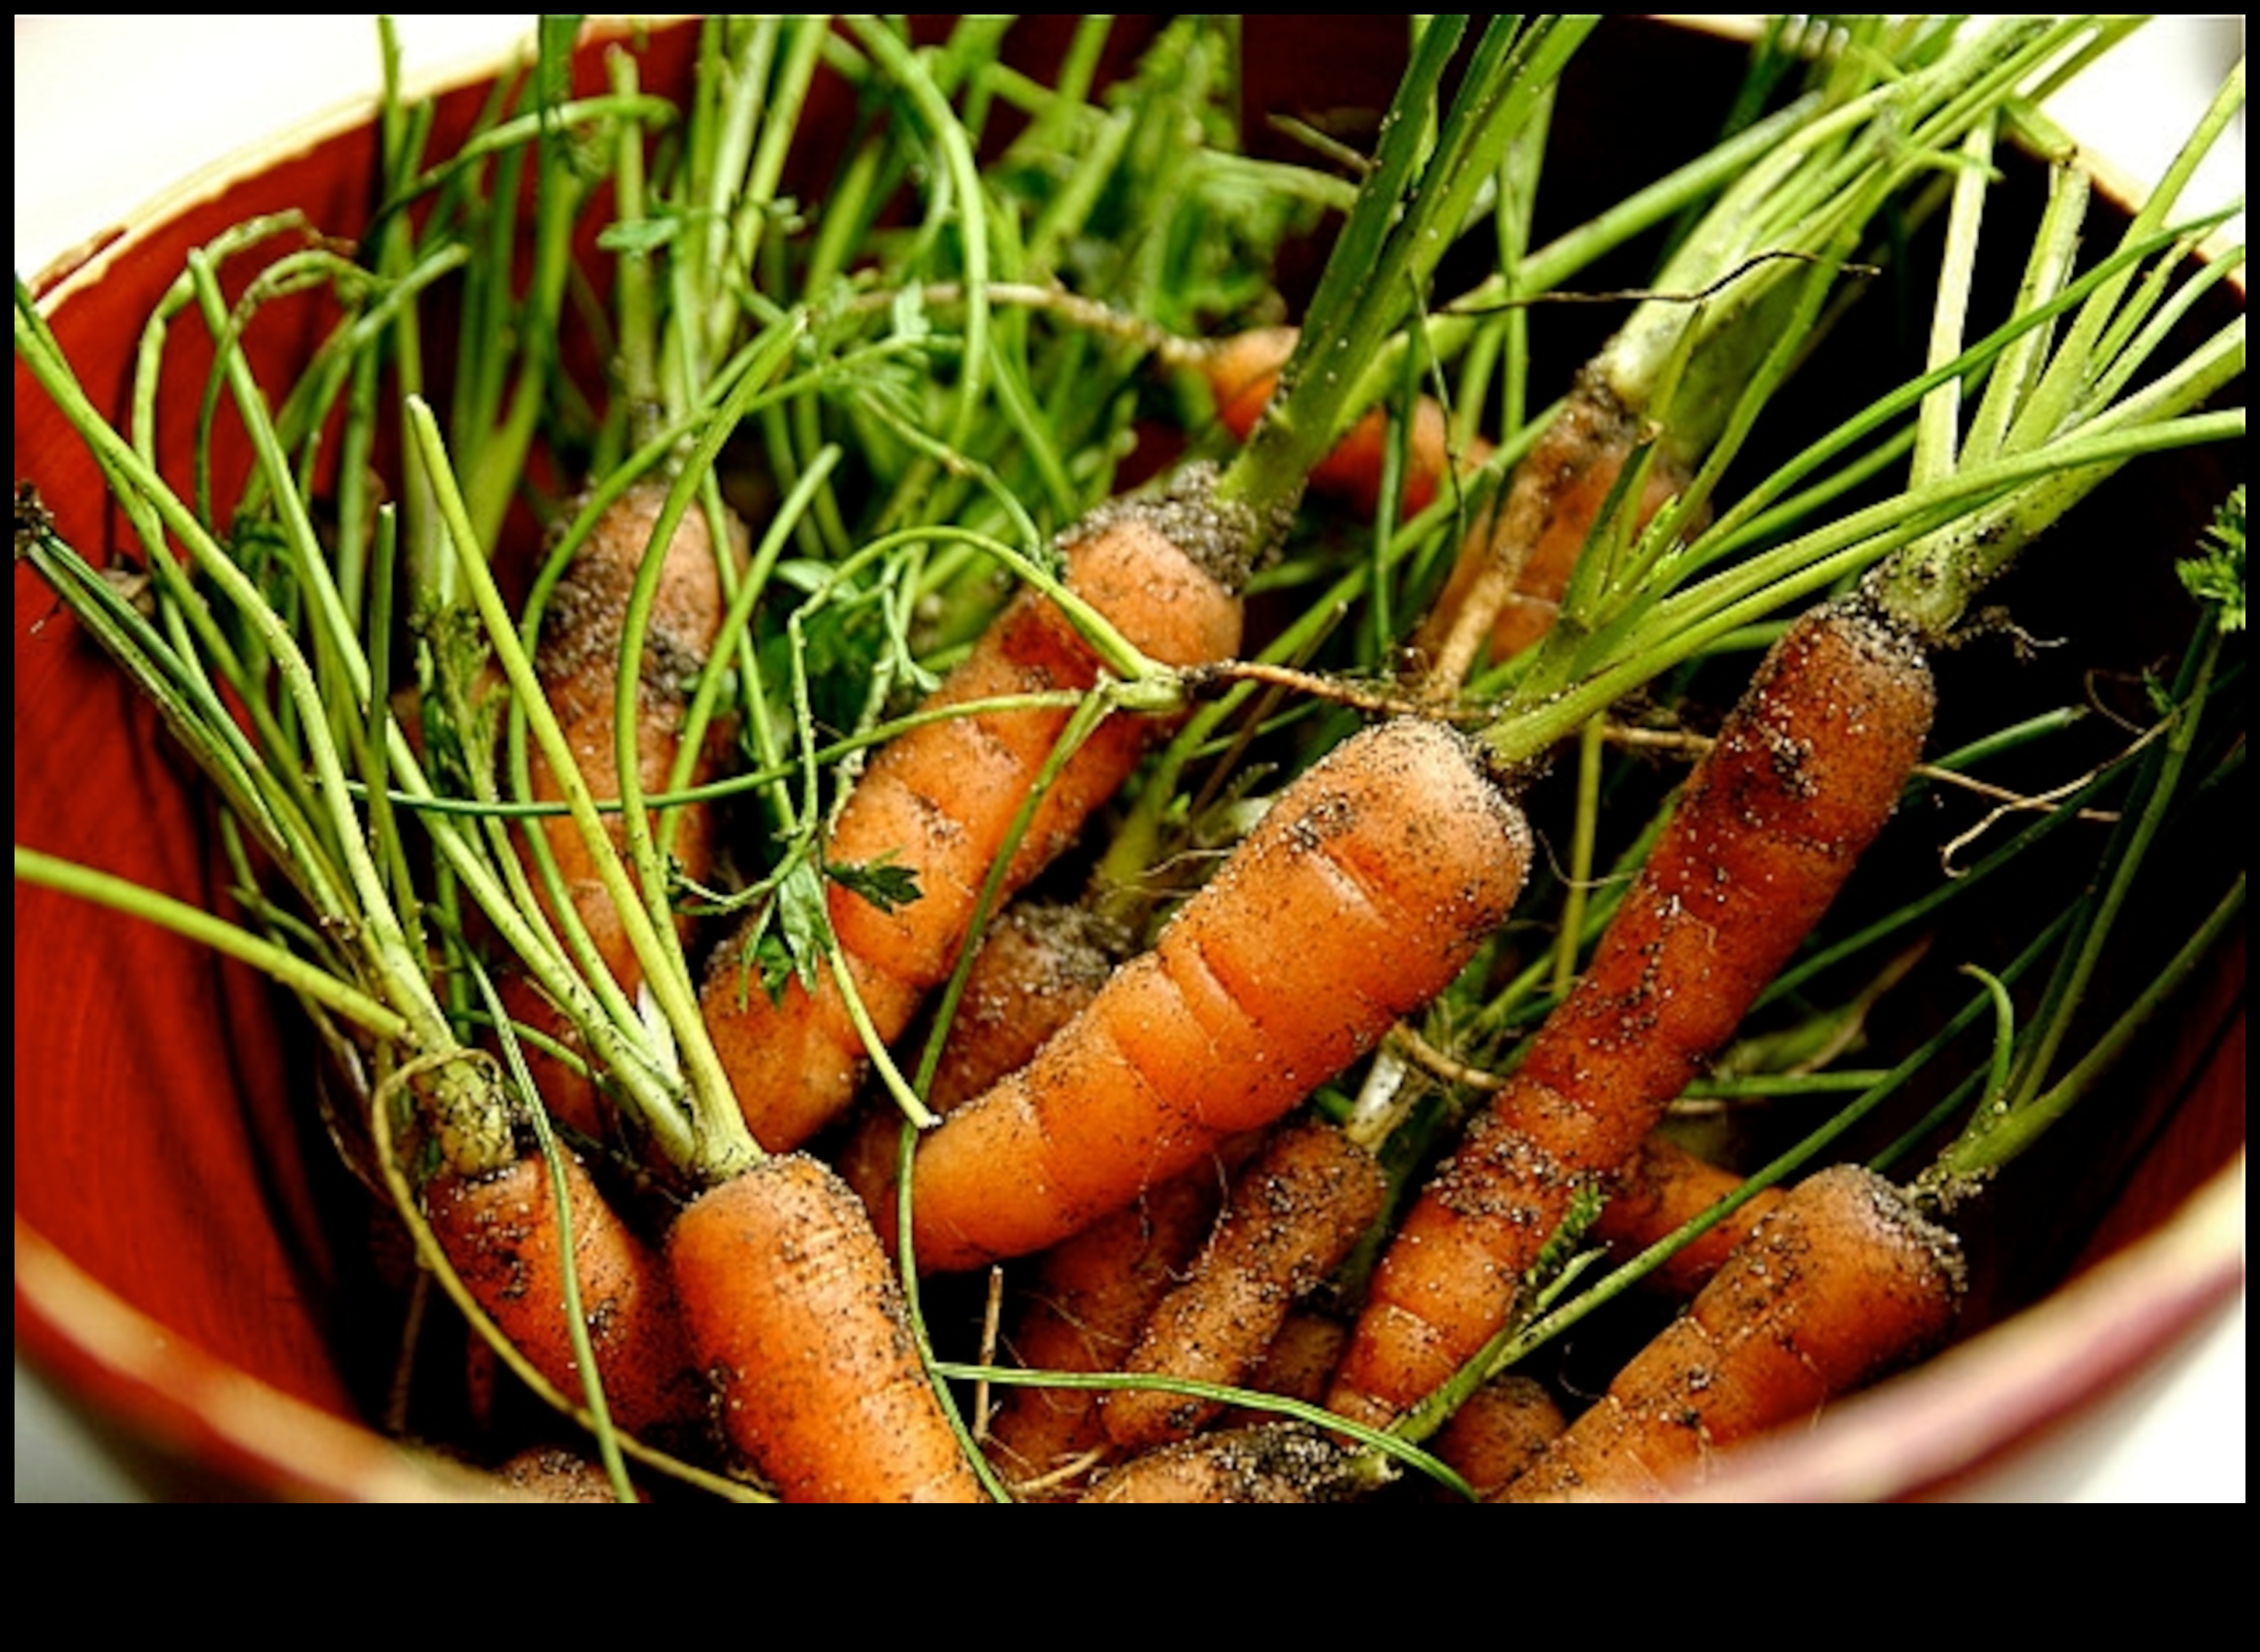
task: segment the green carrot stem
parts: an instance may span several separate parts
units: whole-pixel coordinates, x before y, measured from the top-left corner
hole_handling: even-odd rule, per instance
[[[2248,876],[2240,872],[2225,895],[2133,1003],[2051,1087],[2013,1108],[1981,1135],[1942,1155],[1934,1174],[1936,1181],[1972,1178],[2005,1166],[2028,1148],[2112,1069],[2142,1028],[2167,1005],[2242,914]]]
[[[991,232],[983,184],[967,133],[925,65],[887,22],[857,17],[849,20],[855,37],[909,97],[941,153],[942,165],[959,212],[968,301],[964,358],[948,439],[951,447],[964,447],[979,410],[990,364],[990,309],[986,295],[990,270]]]
[[[1971,515],[1985,502],[2022,503],[2018,486],[2123,461],[2142,454],[2242,437],[2245,416],[2240,411],[2169,417],[2149,426],[2080,436],[2038,452],[1970,468],[1894,500],[1851,513],[1752,561],[1663,601],[1633,636],[1612,651],[1611,659],[1549,704],[1512,712],[1477,735],[1498,762],[1510,766],[1535,757],[1573,732],[1584,719],[1734,630],[1879,561],[1892,552],[1947,523]]]
[[[1419,147],[1424,120],[1460,40],[1464,19],[1438,16],[1422,30],[1384,124],[1382,147],[1313,297],[1295,351],[1281,374],[1282,390],[1219,483],[1219,497],[1254,508],[1264,518],[1297,499],[1308,468],[1328,449],[1367,364],[1417,296],[1508,145],[1595,20],[1545,18],[1522,30],[1520,18],[1493,19],[1477,45],[1432,156],[1424,161]]]

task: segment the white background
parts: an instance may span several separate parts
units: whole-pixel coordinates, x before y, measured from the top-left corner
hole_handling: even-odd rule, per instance
[[[25,276],[118,221],[161,189],[277,129],[374,92],[378,70],[372,16],[16,16],[15,269]],[[2244,1497],[2244,1325],[2242,1302],[2196,1342],[2070,1434],[1975,1489],[1978,1495],[2052,1500],[2107,1498],[2242,1501]],[[2051,112],[2110,166],[2137,181],[2155,179],[2242,46],[2242,17],[2160,18],[2061,97]],[[132,1497],[132,1490],[18,1367],[17,1381],[17,1498]],[[411,15],[396,19],[411,74],[493,54],[526,35],[526,14]],[[2187,197],[2191,208],[2229,199],[2244,187],[2242,124]]]

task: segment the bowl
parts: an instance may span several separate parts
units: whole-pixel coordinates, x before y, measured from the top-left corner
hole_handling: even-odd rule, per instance
[[[483,1483],[398,1449],[370,1422],[384,1412],[395,1300],[370,1259],[360,1201],[318,1124],[316,1049],[263,980],[172,936],[19,883],[17,892],[16,1327],[19,1358],[144,1493],[168,1497],[453,1498],[489,1495]],[[2243,954],[2241,927],[2103,1099],[2141,1119],[2135,1147],[2049,1237],[2045,1260],[2001,1284],[1983,1328],[1931,1364],[1833,1410],[1809,1433],[1769,1444],[1707,1495],[1837,1498],[1988,1494],[1988,1486],[2050,1485],[2036,1469],[2106,1418],[2107,1447],[2142,1424],[2125,1405],[2239,1323],[2242,1277]],[[16,572],[16,836],[198,902],[223,902],[226,875],[205,805],[149,712],[22,566]],[[350,111],[299,125],[161,197],[48,268],[35,283],[44,310],[90,389],[118,410],[139,324],[190,247],[247,213],[292,205],[340,234],[367,217],[372,136]],[[1596,200],[1661,168],[1660,110],[1691,151],[1705,130],[1689,86],[1732,86],[1739,46],[1707,30],[1629,18],[1613,21],[1587,46],[1556,121]],[[1298,29],[1289,45],[1251,54],[1250,99],[1282,108],[1346,101],[1384,92],[1394,19],[1343,19]],[[2161,569],[2223,490],[2224,458],[2196,454],[2143,465],[2097,498],[2092,538],[2135,533]],[[90,549],[127,543],[82,448],[18,368],[15,459],[71,538]],[[434,82],[443,123],[467,120],[488,70]],[[647,83],[686,68],[679,25],[657,34]]]

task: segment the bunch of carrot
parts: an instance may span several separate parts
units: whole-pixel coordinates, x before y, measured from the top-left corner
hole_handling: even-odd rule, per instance
[[[296,226],[265,225],[192,265],[166,315],[192,303],[257,460],[246,494],[215,509],[163,476],[147,431],[113,430],[74,379],[18,288],[18,349],[98,456],[155,575],[160,619],[124,604],[51,534],[38,564],[166,712],[282,884],[259,908],[265,933],[199,922],[19,851],[18,870],[191,929],[268,969],[363,1079],[356,1138],[427,1264],[495,1346],[593,1433],[621,1496],[628,1459],[726,1491],[970,1501],[1167,1444],[1096,1499],[1298,1499],[1367,1493],[1390,1461],[1474,1462],[1465,1428],[1436,1432],[1470,1393],[1505,1409],[1503,1355],[1585,1265],[1555,1276],[1591,1230],[1629,1249],[1663,1246],[1696,1269],[1671,1175],[1691,1168],[1652,1136],[1829,906],[1902,795],[1932,718],[1930,656],[2009,554],[2126,456],[2241,430],[2191,411],[2235,375],[2241,333],[2178,361],[2132,398],[2125,385],[2161,340],[2170,264],[2128,296],[2137,263],[2171,241],[2139,219],[2115,264],[2077,282],[2038,258],[2012,321],[1977,345],[1936,347],[1928,369],[1721,511],[1713,503],[1870,219],[2111,29],[2008,22],[1957,38],[1876,19],[1854,50],[1821,54],[1807,99],[1637,200],[1585,242],[1530,253],[1528,189],[1548,107],[1591,20],[1428,18],[1332,259],[1297,329],[1179,352],[1241,447],[1112,498],[1143,343],[1077,322],[1085,311],[1149,318],[1146,337],[1243,319],[1187,238],[1227,218],[1264,257],[1333,182],[1234,155],[1217,122],[1228,56],[1199,19],[1154,39],[1127,91],[1094,94],[1105,19],[1075,29],[1055,82],[1012,68],[995,20],[967,19],[938,42],[867,18],[711,20],[698,92],[681,109],[646,93],[617,51],[595,92],[571,83],[571,19],[546,24],[520,104],[447,161],[422,156],[413,118],[389,105],[383,197],[361,265],[288,249],[232,313],[214,264],[288,243]],[[1553,974],[1577,983],[1520,1048],[1503,1037],[1513,913],[1535,855],[1527,813],[1551,751],[1740,629],[1868,574],[1778,635],[1606,925],[1572,916]],[[1687,1406],[1677,1342],[1772,1359],[1833,1393],[1942,1330],[1954,1269],[1913,1219],[1867,1225],[1920,1241],[1891,1262],[1865,1245],[1840,1270],[1913,1296],[1889,1344],[1822,1355],[1752,1281],[1838,1270],[1811,1213],[1832,1193],[1873,1214],[1875,1184],[1847,1171],[1751,1189],[1739,1240],[1653,1364],[1553,1448],[1516,1394],[1510,1465],[1484,1488],[1581,1489]],[[1520,307],[1628,234],[1747,172],[1692,234],[1556,415],[1523,418]],[[1034,932],[999,916],[1056,863],[1095,861],[1103,933],[1123,956],[1041,990],[983,983],[1003,941]],[[564,340],[573,236],[597,170],[611,183],[615,377],[594,394],[573,385]],[[349,311],[317,371],[271,403],[232,341],[290,280],[333,284]],[[1014,1363],[945,1362],[928,1345],[921,1277],[1004,1264],[1034,1293],[1004,1334]],[[373,454],[383,399],[400,397],[404,509],[340,498],[348,547],[321,540],[307,508],[331,398],[345,396],[346,451]],[[424,383],[418,304],[467,268],[467,344],[482,326],[518,353],[478,356],[441,411]],[[551,500],[552,547],[514,613],[488,559],[515,532],[531,454],[590,484]],[[1331,1371],[1266,1400],[1264,1362],[1317,1298],[1362,1307]],[[821,207],[789,232],[793,136],[830,94],[854,108]],[[1426,325],[1408,325],[1447,247],[1477,223],[1498,239],[1503,273]],[[1904,492],[1833,518],[1826,508],[1873,465],[1844,452],[1912,426],[1918,459]],[[228,519],[272,518],[305,611],[285,613],[239,564]],[[1382,520],[1375,554],[1348,559],[1296,523],[1306,484]],[[415,595],[418,722],[404,726],[390,695],[396,566]],[[1922,423],[1964,381],[1992,374],[1979,431],[1956,450]],[[758,447],[765,516],[749,534],[723,497],[725,453]],[[1358,605],[1368,682],[1302,669]],[[1442,1089],[1513,1061],[1467,1119],[1418,1092],[1407,1049]],[[1763,1425],[1776,1396],[1720,1391],[1702,1438]],[[1011,1031],[1016,996],[1058,1013],[1005,1055],[969,1048],[970,1032]],[[1253,633],[1248,585],[1310,593],[1303,618]],[[524,230],[536,275],[523,291],[476,259]],[[1472,423],[1503,354],[1510,418],[1496,450]],[[1012,1385],[993,1422],[959,1415],[967,1381]],[[1448,412],[1440,357],[1478,339]],[[1472,738],[1448,726],[1487,654]],[[1322,697],[1391,711],[1357,733]],[[1095,158],[1072,180],[1035,163],[1070,149]],[[1613,1197],[1636,1162],[1652,1207]],[[1305,712],[1270,716],[1293,688],[1318,688]]]

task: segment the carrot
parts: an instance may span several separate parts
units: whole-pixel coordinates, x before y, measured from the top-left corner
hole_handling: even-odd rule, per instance
[[[1665,1238],[1740,1187],[1742,1177],[1712,1165],[1661,1134],[1651,1134],[1612,1183],[1607,1200],[1590,1233],[1624,1260]],[[1683,1298],[1699,1291],[1739,1243],[1785,1197],[1778,1189],[1766,1189],[1663,1262],[1649,1277],[1662,1287]]]
[[[1242,1384],[1262,1394],[1317,1405],[1322,1400],[1348,1338],[1349,1326],[1329,1312],[1300,1305],[1291,1308],[1259,1364]],[[1269,1420],[1276,1414],[1249,1406],[1234,1408],[1225,1415],[1226,1426],[1239,1427]]]
[[[1150,1314],[1210,1229],[1220,1198],[1222,1170],[1203,1166],[1153,1190],[1133,1204],[1061,1241],[1037,1259],[1022,1311],[1006,1344],[1012,1357],[1025,1369],[1061,1372],[1096,1372],[1119,1370]],[[1104,1463],[1118,1455],[1102,1424],[1098,1390],[1018,1384],[1008,1386],[987,1434],[991,1460],[1016,1484],[1045,1480],[1079,1461]],[[1044,1494],[1062,1496],[1073,1489],[1070,1482]]]
[[[1385,1253],[1328,1404],[1349,1418],[1384,1423],[1443,1382],[1505,1324],[1525,1273],[1581,1188],[1615,1173],[1706,1060],[1729,1038],[1750,1005],[1818,918],[1889,815],[1921,748],[1935,698],[1930,672],[1915,637],[1853,597],[1808,611],[1777,642],[1689,782],[1677,811],[1574,989],[1533,1039],[1520,1069],[1471,1122],[1461,1148],[1436,1172]]]
[[[1382,1211],[1386,1179],[1372,1155],[1329,1122],[1306,1119],[1278,1129],[1241,1173],[1217,1230],[1184,1280],[1160,1301],[1124,1368],[1137,1374],[1194,1378],[1230,1386],[1243,1385],[1274,1341],[1294,1303],[1331,1273]],[[1182,1439],[1199,1430],[1222,1409],[1222,1404],[1151,1388],[1108,1392],[1103,1405],[1106,1432],[1119,1446],[1134,1451]]]
[[[534,669],[591,794],[603,800],[620,796],[614,689],[630,593],[667,497],[664,484],[636,483],[609,506],[574,555],[543,610]],[[684,516],[664,554],[638,683],[636,742],[642,787],[649,793],[664,790],[676,759],[694,683],[715,644],[725,612],[722,584],[704,514],[693,511]],[[601,880],[590,848],[569,814],[546,817],[540,826],[566,896],[586,929],[601,964],[632,1001],[644,976],[619,913]],[[603,1120],[595,1088],[581,1070],[529,1048],[527,1057],[551,1113],[591,1137],[602,1134]],[[702,879],[715,861],[712,809],[695,804],[674,811],[670,850],[686,876]],[[513,976],[505,989],[505,1004],[514,1017],[579,1049],[569,1019],[546,1002],[526,978]],[[557,802],[564,796],[546,754],[537,748],[528,752],[529,795],[535,801]],[[711,777],[714,764],[702,760],[692,770],[693,783]],[[625,838],[616,816],[607,827],[616,851]]]
[[[829,1169],[802,1155],[772,1157],[707,1191],[675,1219],[665,1250],[697,1361],[716,1384],[718,1414],[730,1439],[790,1501],[976,1502],[985,1497],[936,1400],[907,1328],[900,1289],[854,1196]]]
[[[1026,1066],[948,1118],[920,1143],[914,1164],[914,1239],[921,1267],[953,1270],[1043,1248],[1198,1162],[1227,1135],[1273,1121],[1454,978],[1513,904],[1528,864],[1528,828],[1458,735],[1423,721],[1405,719],[1345,740],[1289,787],[1220,869],[1176,915],[1154,948],[1118,970],[1096,998]]]
[[[1239,440],[1248,440],[1274,394],[1299,335],[1291,326],[1255,327],[1178,354],[1198,370],[1209,386],[1219,421]],[[1387,417],[1379,408],[1368,411],[1308,472],[1312,491],[1342,500],[1361,517],[1370,518],[1377,514],[1391,436]],[[1409,519],[1432,504],[1455,468],[1463,473],[1479,468],[1492,449],[1478,438],[1455,457],[1450,450],[1444,409],[1432,397],[1417,399],[1403,475],[1399,514]]]
[[[1942,1337],[1955,1319],[1963,1284],[1959,1243],[1949,1234],[1921,1219],[1890,1183],[1861,1167],[1841,1166],[1820,1172],[1792,1189],[1672,1325],[1624,1368],[1606,1393],[1503,1495],[1505,1501],[1655,1497],[1703,1480],[1718,1452],[1763,1432],[1808,1419],[1831,1397],[1849,1391],[1925,1351]]]
[[[1082,1500],[1086,1503],[1324,1503],[1347,1500],[1370,1488],[1370,1478],[1357,1457],[1326,1433],[1299,1422],[1269,1424],[1208,1434],[1152,1452],[1106,1474]]]
[[[669,1054],[685,1076],[664,1091],[648,1083],[623,1084],[623,1099],[695,1196],[668,1232],[664,1257],[695,1369],[708,1375],[715,1415],[733,1448],[790,1499],[981,1500],[984,1493],[924,1365],[897,1277],[852,1195],[831,1171],[811,1159],[767,1155],[747,1130],[677,960],[637,908],[625,913],[635,952],[677,1044]],[[511,642],[511,626],[490,572],[476,559],[464,559],[470,590],[540,742],[554,753],[565,741],[528,661]],[[427,407],[410,409],[450,532],[466,539],[465,512]],[[609,850],[583,793],[571,799],[593,857]],[[605,865],[607,886],[617,886],[619,870]]]
[[[1466,540],[1444,588],[1413,634],[1411,646],[1432,683],[1455,686],[1465,677],[1485,642],[1494,659],[1504,659],[1535,642],[1549,630],[1579,555],[1643,433],[1641,418],[1598,369],[1580,374],[1570,398],[1513,474],[1505,497]],[[1685,487],[1691,476],[1689,453],[1669,447],[1661,450],[1642,486],[1635,526],[1640,526]]]
[[[1019,807],[1069,716],[1055,708],[974,715],[924,724],[883,747],[859,780],[833,826],[826,857],[844,863],[891,858],[916,876],[919,896],[890,912],[837,883],[828,892],[829,913],[851,976],[883,1042],[904,1032],[924,994],[949,976],[970,923],[980,890]],[[1233,529],[1198,478],[1165,500],[1123,502],[1093,515],[1066,547],[1066,583],[1151,659],[1178,667],[1227,657],[1237,647],[1241,626],[1234,548],[1253,543],[1253,535]],[[701,993],[704,1016],[755,1137],[774,1151],[804,1141],[845,1108],[866,1065],[864,1047],[835,981],[821,976],[812,991],[795,978],[775,1003],[747,981],[739,945],[719,951]],[[1091,647],[1048,599],[1029,591],[1013,601],[926,704],[929,710],[996,696],[1094,686],[1101,667]],[[1002,892],[1018,890],[1073,840],[1084,818],[1126,778],[1155,728],[1153,720],[1119,712],[1107,718],[1058,776],[1007,869]]]
[[[1434,1454],[1459,1474],[1480,1500],[1491,1500],[1541,1459],[1568,1425],[1557,1403],[1544,1385],[1527,1377],[1509,1371],[1485,1383],[1462,1404],[1428,1444]]]
[[[492,1473],[507,1496],[547,1503],[617,1503],[619,1499],[603,1465],[577,1449],[560,1445],[540,1445],[526,1448],[496,1467]]]
[[[1126,948],[1111,926],[1086,906],[1017,902],[985,933],[960,998],[926,1099],[937,1114],[950,1112],[1026,1062],[1044,1042],[1094,997]]]
[[[424,1208],[434,1236],[476,1299],[528,1362],[562,1395],[577,1398],[583,1387],[569,1336],[563,1287],[563,1258],[547,1165],[535,1155],[476,1175],[446,1168],[426,1186]],[[665,1262],[620,1220],[576,1156],[565,1156],[576,1269],[583,1312],[611,1417],[631,1434],[694,1426],[704,1418],[704,1397],[684,1340]]]

